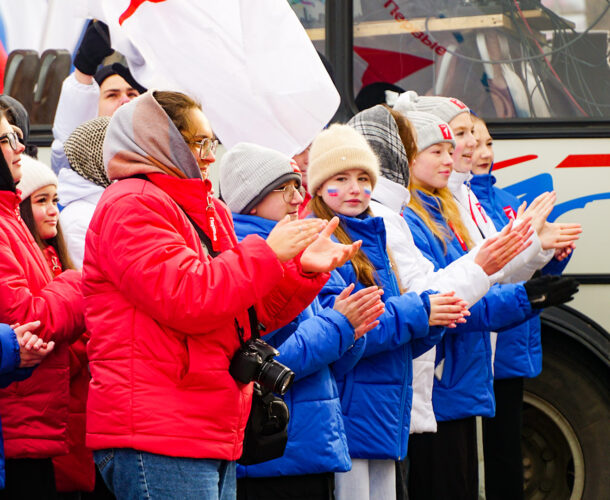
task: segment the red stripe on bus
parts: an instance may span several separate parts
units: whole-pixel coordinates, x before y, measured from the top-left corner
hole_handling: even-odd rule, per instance
[[[496,171],[500,169],[508,167],[531,160],[538,158],[538,155],[525,155],[523,156],[517,157],[502,161],[494,163],[493,170]]]
[[[569,155],[555,168],[564,168],[587,167],[610,167],[610,154],[587,154],[585,155]]]

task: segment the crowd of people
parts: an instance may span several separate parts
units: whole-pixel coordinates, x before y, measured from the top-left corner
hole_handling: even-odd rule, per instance
[[[575,281],[560,276],[582,231],[578,224],[547,222],[556,194],[546,192],[528,206],[493,184],[493,142],[484,121],[458,99],[404,92],[392,108],[382,103],[359,112],[346,124],[331,124],[294,158],[257,144],[241,143],[227,150],[215,166],[218,141],[204,110],[192,97],[170,90],[145,91],[119,63],[97,69],[108,52],[99,28],[92,23],[75,58],[76,72],[65,81],[55,121],[52,166],[39,162],[29,142],[28,114],[18,101],[0,96],[0,280],[1,416],[5,461],[0,498],[238,499],[477,499],[480,491],[476,420],[482,416],[486,498],[523,499],[523,474],[520,445],[523,380],[541,372],[540,310],[569,301],[577,290]],[[244,379],[241,365],[258,331],[271,354],[262,364],[278,363],[288,382],[272,386],[288,408],[287,439],[280,453],[264,461],[241,461],[252,403],[268,380],[260,372]],[[219,193],[215,193],[208,175],[211,168],[220,169]]]

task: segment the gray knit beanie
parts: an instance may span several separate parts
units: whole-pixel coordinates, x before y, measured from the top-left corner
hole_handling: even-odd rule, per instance
[[[64,150],[69,163],[72,170],[87,180],[101,187],[105,188],[110,185],[103,162],[103,144],[110,117],[106,116],[101,116],[84,123],[77,127],[64,144]]]
[[[436,96],[419,96],[415,91],[409,91],[400,95],[394,107],[395,110],[404,114],[410,111],[419,111],[433,114],[448,123],[461,113],[470,113],[469,108],[462,102],[455,98]]]
[[[273,190],[285,183],[294,180],[300,188],[301,184],[301,174],[296,162],[289,157],[277,151],[255,144],[243,142],[236,145],[223,155],[220,161],[220,195],[232,212],[236,213],[247,214],[255,207]]]
[[[314,196],[317,190],[326,180],[343,171],[356,168],[361,169],[369,174],[373,190],[380,174],[379,160],[362,134],[350,126],[342,124],[333,124],[327,129],[321,132],[314,140],[310,149],[309,164],[307,172],[308,181],[307,185],[309,193]]]
[[[456,145],[450,126],[434,114],[415,111],[408,111],[406,116],[416,131],[417,139],[417,145],[419,152],[435,144],[445,142],[451,143],[455,149]]]
[[[34,192],[43,187],[50,185],[58,186],[58,181],[57,177],[50,167],[40,161],[25,155],[21,155],[21,164],[22,176],[17,186],[21,193],[21,199],[24,200],[31,196]]]

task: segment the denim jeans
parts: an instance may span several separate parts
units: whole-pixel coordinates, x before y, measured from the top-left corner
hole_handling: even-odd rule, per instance
[[[236,494],[235,462],[220,460],[170,457],[131,449],[116,449],[94,450],[94,459],[107,485],[119,500],[169,499],[190,500],[235,500]]]

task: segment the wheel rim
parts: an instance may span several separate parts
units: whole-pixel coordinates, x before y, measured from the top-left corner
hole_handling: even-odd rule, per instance
[[[554,499],[562,498],[576,500],[582,498],[585,472],[583,452],[577,436],[571,425],[559,411],[547,401],[531,393],[524,392],[524,401],[529,407],[524,408],[524,419],[522,437],[524,468],[524,478],[526,497],[531,500]]]

